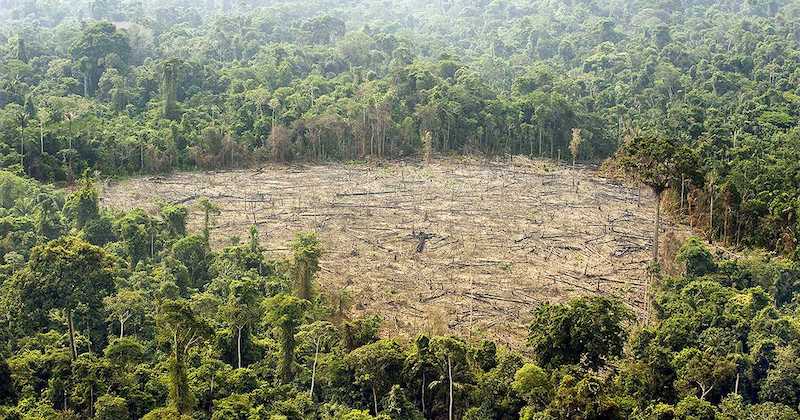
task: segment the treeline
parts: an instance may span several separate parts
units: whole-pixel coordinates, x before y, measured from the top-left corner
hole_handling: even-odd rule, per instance
[[[167,204],[154,216],[135,209],[121,214],[101,210],[90,179],[82,179],[80,188],[66,196],[5,172],[0,173],[0,254],[0,344],[0,417],[7,419],[95,418],[100,419],[271,419],[567,419],[795,419],[800,398],[800,320],[797,313],[800,268],[792,261],[756,254],[730,259],[714,257],[697,238],[688,240],[675,258],[680,275],[659,275],[652,288],[650,322],[639,324],[625,304],[597,296],[535,307],[527,341],[512,349],[490,341],[422,334],[410,341],[381,337],[379,317],[351,318],[347,289],[322,293],[315,280],[323,250],[314,235],[300,233],[291,245],[291,258],[275,259],[261,248],[255,229],[248,239],[214,252],[207,246],[214,234],[215,205],[203,199],[196,204],[205,221],[197,232],[186,231],[187,208]],[[50,211],[35,211],[45,201]]]

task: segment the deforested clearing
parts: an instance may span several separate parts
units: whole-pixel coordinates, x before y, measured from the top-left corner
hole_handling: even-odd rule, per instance
[[[211,235],[216,249],[226,245],[231,237],[246,238],[253,223],[259,230],[261,244],[276,257],[288,257],[288,242],[300,231],[317,231],[325,250],[318,282],[321,293],[351,297],[354,312],[381,314],[387,334],[412,336],[421,331],[493,338],[510,344],[524,337],[532,308],[539,302],[560,302],[579,295],[596,294],[618,297],[641,314],[644,310],[654,211],[652,194],[602,177],[595,168],[516,158],[492,163],[475,159],[443,160],[424,165],[404,162],[276,166],[234,171],[180,173],[167,176],[135,178],[106,185],[101,196],[105,207],[121,210],[138,207],[153,211],[164,201],[191,206],[190,229],[200,230],[202,216],[194,202],[205,196],[221,208]]]

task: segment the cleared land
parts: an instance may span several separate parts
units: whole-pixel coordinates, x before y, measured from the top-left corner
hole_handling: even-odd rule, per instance
[[[422,330],[440,333],[448,331],[471,337],[488,336],[510,344],[524,337],[532,306],[545,301],[561,301],[578,295],[597,294],[620,297],[639,313],[644,309],[646,267],[651,251],[651,229],[654,212],[652,196],[600,177],[593,168],[558,166],[545,162],[514,158],[513,163],[470,160],[447,160],[426,165],[403,163],[301,166],[270,166],[255,170],[177,174],[166,177],[138,178],[108,185],[103,192],[103,205],[118,209],[137,207],[154,210],[159,202],[175,202],[191,206],[199,197],[208,197],[223,209],[211,236],[220,242],[232,236],[246,237],[254,222],[259,228],[262,244],[275,256],[287,256],[290,238],[298,231],[317,231],[325,247],[319,284],[324,293],[337,293],[344,289],[353,297],[355,313],[378,313],[384,317],[387,333],[412,336]],[[200,211],[193,209],[189,227],[199,229]]]

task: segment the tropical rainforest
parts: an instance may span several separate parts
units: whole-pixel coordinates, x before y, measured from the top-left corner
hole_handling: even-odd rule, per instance
[[[800,415],[800,5],[797,0],[698,1],[686,0],[360,0],[0,0],[0,418],[17,419],[615,419],[797,419]],[[285,163],[429,158],[464,154],[500,158],[517,155],[566,162],[604,163],[604,169],[650,188],[672,217],[695,230],[670,261],[659,261],[658,216],[647,317],[636,317],[626,303],[600,296],[534,306],[527,340],[511,348],[491,342],[423,332],[412,342],[382,335],[379,316],[351,317],[348,296],[321,294],[316,281],[324,248],[315,234],[298,232],[289,258],[275,258],[261,246],[257,232],[220,250],[210,246],[219,210],[210,200],[201,200],[202,228],[187,228],[188,208],[165,203],[157,214],[102,209],[96,184],[104,179],[189,170],[223,170],[273,162]]]

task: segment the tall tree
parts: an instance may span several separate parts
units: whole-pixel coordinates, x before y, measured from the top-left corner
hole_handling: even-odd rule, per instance
[[[317,370],[319,364],[320,354],[327,351],[331,351],[331,348],[340,338],[338,331],[334,325],[327,321],[319,321],[302,326],[296,336],[297,339],[305,349],[305,351],[309,353],[313,352],[311,371],[311,383],[309,389],[309,397],[313,399],[316,384]]]
[[[455,399],[456,381],[465,379],[468,375],[468,347],[465,342],[460,339],[453,337],[436,337],[430,343],[431,349],[437,363],[437,367],[441,378],[439,383],[443,383],[447,384],[448,405],[448,419],[451,420],[456,417],[454,405]]]
[[[296,342],[295,335],[303,321],[309,302],[287,294],[281,294],[264,300],[265,317],[264,320],[267,325],[276,329],[280,340],[280,350],[281,356],[279,362],[279,373],[284,383],[290,383],[294,379],[295,371],[295,352]]]
[[[102,345],[105,339],[103,326],[102,305],[103,299],[114,293],[114,280],[115,270],[113,259],[101,249],[73,236],[67,236],[51,242],[35,247],[25,268],[16,274],[14,282],[19,289],[28,328],[36,331],[48,326],[48,311],[53,310],[61,311],[69,329],[70,351],[74,359],[78,356],[78,349],[75,337],[77,327],[84,327],[84,331],[91,341],[89,345],[97,349]],[[76,311],[79,316],[76,321]]]
[[[591,367],[597,368],[605,364],[607,358],[620,356],[627,337],[627,331],[623,324],[633,318],[631,312],[619,302],[602,297],[586,297],[574,300],[566,304],[542,304],[534,310],[534,319],[529,328],[528,343],[536,355],[541,366],[553,367],[565,364],[575,364],[583,360]]]
[[[140,290],[119,290],[116,294],[103,298],[104,306],[108,315],[108,321],[119,323],[119,337],[124,338],[126,322],[137,315],[141,319],[149,306],[146,301],[146,295]]]
[[[379,402],[378,392],[382,396],[389,391],[393,383],[399,380],[399,376],[402,369],[404,358],[400,347],[394,340],[381,340],[361,347],[349,353],[346,358],[347,363],[355,373],[355,382],[367,386],[371,393],[375,415],[379,415],[378,400]]]
[[[322,254],[321,245],[315,233],[301,233],[297,235],[292,243],[293,257],[292,272],[297,296],[302,299],[310,300],[314,292],[314,278],[319,268],[319,259]]]
[[[130,53],[130,48],[127,35],[117,30],[111,22],[100,21],[89,24],[83,28],[79,37],[69,49],[73,59],[77,61],[84,76],[84,96],[89,97],[94,95],[101,76],[106,69],[114,67],[121,70],[126,66]]]
[[[202,234],[207,246],[210,246],[210,233],[212,226],[215,217],[220,214],[220,208],[215,204],[205,197],[204,197],[199,200],[198,204],[200,208],[203,212],[203,227]]]
[[[162,116],[167,119],[174,120],[178,117],[177,100],[177,82],[178,74],[181,64],[179,60],[171,59],[173,60],[168,60],[162,64],[162,83],[161,87],[162,103]]]
[[[229,289],[228,300],[220,309],[223,317],[232,330],[236,335],[237,368],[242,368],[242,332],[246,327],[250,326],[260,318],[261,314],[259,303],[259,299],[261,292],[258,281],[249,277],[245,277],[241,280],[235,280],[231,282]]]
[[[80,229],[84,228],[88,223],[99,218],[100,214],[99,205],[99,195],[94,186],[94,181],[87,176],[81,179],[79,188],[68,196],[64,204],[63,213],[65,217],[73,227]]]
[[[195,403],[195,398],[190,389],[187,374],[186,359],[191,349],[199,344],[210,335],[210,327],[199,317],[195,314],[186,300],[169,300],[161,304],[157,319],[157,327],[162,340],[171,344],[173,352],[170,362],[169,378],[170,382],[169,391],[170,404],[180,415],[187,415],[191,413]]]
[[[652,130],[629,132],[616,156],[615,161],[624,172],[639,182],[650,187],[655,196],[655,219],[653,237],[653,263],[658,265],[659,251],[659,234],[661,230],[661,208],[662,194],[675,179],[681,179],[681,175],[687,171],[692,162],[690,149],[678,139],[667,135],[663,132]]]

